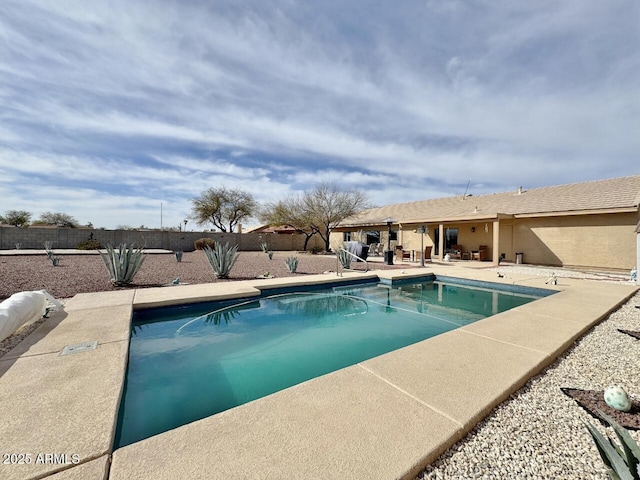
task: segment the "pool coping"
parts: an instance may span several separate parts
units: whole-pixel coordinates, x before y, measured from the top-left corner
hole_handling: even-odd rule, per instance
[[[0,465],[1,478],[85,478],[89,470],[94,478],[301,478],[316,474],[324,478],[411,478],[468,432],[495,407],[565,351],[572,343],[638,291],[635,285],[559,278],[558,286],[546,285],[543,277],[519,274],[497,279],[495,272],[455,265],[431,265],[423,269],[374,271],[366,273],[346,272],[341,278],[333,274],[157,288],[76,295],[56,314],[0,360],[0,398],[4,409],[0,416],[0,436],[10,448],[6,453],[30,454],[32,462],[25,465]],[[430,339],[297,385],[272,395],[116,450],[111,451],[126,366],[132,310],[186,301],[193,302],[259,296],[262,290],[305,284],[329,283],[375,277],[388,281],[423,276],[427,274],[509,285],[553,289],[558,293]],[[99,342],[95,351],[60,357],[61,347],[94,340]],[[39,459],[38,454],[58,454],[48,458]]]

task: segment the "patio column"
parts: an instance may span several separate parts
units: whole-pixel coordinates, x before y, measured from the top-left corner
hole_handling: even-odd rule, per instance
[[[493,238],[492,249],[493,253],[492,256],[492,260],[494,264],[498,264],[500,256],[500,244],[499,239],[500,235],[499,226],[499,219],[496,219],[493,223],[492,240]]]
[[[444,238],[444,226],[441,222],[438,227],[439,248],[437,257],[439,261],[443,261],[444,257],[444,251],[445,247]]]

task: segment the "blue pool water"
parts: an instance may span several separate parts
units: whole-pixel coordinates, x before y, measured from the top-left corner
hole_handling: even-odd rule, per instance
[[[233,306],[204,305],[136,312],[131,338],[126,384],[119,418],[115,444],[117,448],[248,402],[313,378],[417,342],[534,300],[540,296],[429,281],[396,286],[371,284],[272,295]]]

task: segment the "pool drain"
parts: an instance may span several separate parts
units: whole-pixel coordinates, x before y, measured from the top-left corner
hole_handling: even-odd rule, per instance
[[[98,341],[91,341],[89,342],[85,342],[73,345],[69,345],[64,347],[61,352],[59,356],[64,356],[74,354],[95,350],[97,347]]]

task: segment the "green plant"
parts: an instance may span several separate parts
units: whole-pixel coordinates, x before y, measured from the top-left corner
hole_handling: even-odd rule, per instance
[[[81,242],[76,245],[76,249],[81,250],[97,250],[103,248],[99,241],[94,239],[89,239]]]
[[[103,261],[109,273],[111,281],[115,286],[126,286],[130,284],[144,262],[145,257],[142,252],[142,247],[136,249],[133,243],[129,248],[126,243],[120,244],[118,251],[108,244],[106,248],[107,252],[100,254]]]
[[[60,261],[60,257],[58,257],[54,256],[54,251],[53,253],[52,244],[54,244],[50,241],[45,241],[44,244],[43,243],[47,258],[51,261],[53,266],[58,266]]]
[[[15,243],[15,246],[16,250],[20,250],[21,248],[21,243]]]
[[[174,254],[177,262],[181,262],[183,254],[183,251],[179,250],[177,251],[175,251]]]
[[[228,243],[224,245],[220,243],[216,243],[214,247],[205,247],[203,250],[217,278],[228,278],[230,272],[238,257],[237,251],[238,247],[237,244],[230,248]]]
[[[295,273],[297,269],[298,265],[298,257],[287,257],[285,260],[286,265],[290,273]]]
[[[264,243],[260,243],[260,247],[263,252],[264,253],[268,253],[269,249],[268,247],[268,243],[266,242],[262,242]]]
[[[640,447],[625,429],[614,420],[603,412],[599,410],[597,411],[614,430],[621,445],[621,447],[608,436],[604,437],[593,425],[587,423],[586,426],[596,445],[599,453],[604,463],[607,468],[607,472],[611,480],[640,480]]]
[[[320,247],[318,246],[314,246],[309,249],[310,253],[315,255],[323,251],[324,250]]]
[[[352,260],[351,256],[345,249],[341,248],[337,249],[337,250],[336,254],[341,265],[344,269],[349,269],[351,265],[351,260]]]
[[[206,247],[213,249],[215,245],[216,244],[214,240],[210,238],[202,238],[195,240],[194,245],[194,246],[196,250],[202,250]]]

